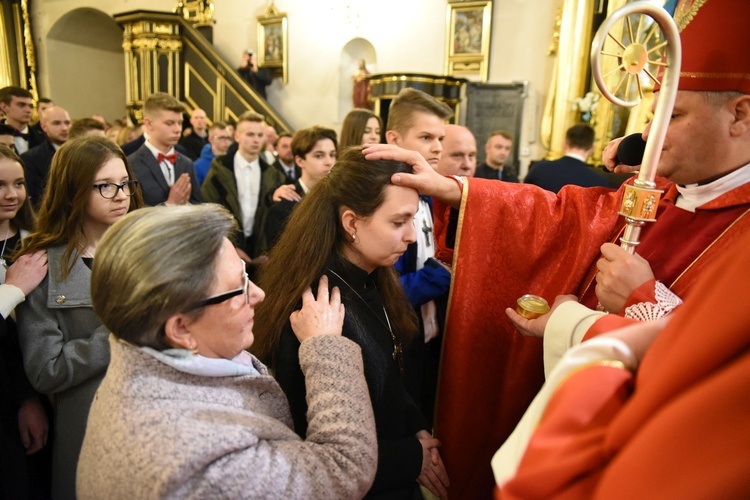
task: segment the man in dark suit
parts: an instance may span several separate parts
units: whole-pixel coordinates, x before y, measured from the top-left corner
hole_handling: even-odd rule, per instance
[[[588,124],[582,123],[570,127],[567,131],[563,149],[565,154],[562,158],[554,161],[546,161],[535,163],[524,180],[525,184],[533,184],[557,194],[563,186],[570,184],[586,187],[600,186],[609,187],[609,181],[606,177],[587,165],[586,161],[593,150],[595,132]]]
[[[293,184],[300,178],[301,174],[300,167],[296,165],[292,147],[292,135],[287,132],[282,132],[279,136],[276,142],[276,151],[277,155],[276,160],[272,166],[285,176],[284,184]]]
[[[34,205],[38,207],[46,186],[52,159],[57,149],[68,140],[71,124],[71,120],[66,110],[58,106],[53,106],[46,109],[40,122],[47,139],[42,143],[21,155],[24,165],[28,195]]]
[[[206,114],[204,110],[197,108],[190,114],[190,121],[192,132],[188,135],[182,138],[179,144],[184,147],[187,152],[187,155],[193,162],[200,157],[204,145],[208,143],[208,138]]]
[[[508,132],[501,130],[496,130],[491,132],[486,143],[485,148],[486,157],[484,162],[476,168],[475,177],[480,178],[492,179],[518,183],[519,181],[516,172],[512,165],[506,164],[512,151],[513,138]]]
[[[0,89],[0,110],[6,117],[1,122],[15,128],[15,135],[14,140],[17,153],[22,154],[45,141],[44,134],[29,126],[33,110],[32,94],[27,90],[19,87],[11,86]]]
[[[181,137],[184,106],[175,98],[166,93],[158,93],[148,96],[143,107],[144,119],[143,126],[147,138],[139,149],[127,158],[140,185],[145,203],[151,206],[162,204],[173,205],[202,202],[199,185],[197,181],[192,161],[174,149]]]

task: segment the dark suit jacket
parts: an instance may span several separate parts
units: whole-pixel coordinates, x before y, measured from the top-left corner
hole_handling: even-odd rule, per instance
[[[283,199],[280,201],[272,204],[268,209],[266,213],[265,219],[262,224],[262,235],[261,248],[264,253],[270,251],[283,230],[289,217],[298,204],[298,202]],[[294,181],[295,190],[300,196],[304,196],[304,191],[298,181]]]
[[[136,152],[145,142],[145,136],[141,135],[135,139],[121,146],[121,148],[126,156],[129,156]]]
[[[533,184],[557,194],[563,186],[571,184],[586,187],[602,186],[609,187],[609,181],[606,177],[575,157],[564,156],[557,160],[539,162],[532,166],[531,170],[524,180],[525,184]]]
[[[25,153],[21,155],[24,165],[27,189],[28,195],[35,207],[39,206],[48,179],[51,162],[55,152],[54,146],[46,140],[39,145],[32,148]]]
[[[185,153],[193,162],[200,157],[203,146],[208,143],[207,137],[201,137],[194,132],[182,138],[179,144],[181,146],[185,149],[186,153]]]
[[[480,164],[475,171],[474,177],[481,178],[498,180],[498,171],[485,163]],[[514,171],[513,167],[509,165],[505,165],[503,169],[499,180],[510,182],[518,183],[519,179]]]
[[[138,181],[139,181],[145,204],[149,206],[154,206],[165,202],[168,198],[170,189],[159,165],[152,153],[144,144],[134,153],[128,156],[128,160]],[[203,203],[193,164],[189,159],[178,152],[174,177],[176,181],[184,173],[188,173],[190,177],[192,190],[189,201],[191,203]]]
[[[285,168],[283,167],[278,159],[273,163],[273,167],[277,169],[284,177],[286,179],[285,184],[294,184],[299,179],[301,175],[301,171],[300,167],[295,164],[294,168],[295,172],[295,178],[291,179],[287,174]]]

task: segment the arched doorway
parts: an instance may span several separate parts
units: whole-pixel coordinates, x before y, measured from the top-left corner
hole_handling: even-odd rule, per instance
[[[364,60],[367,68],[371,73],[375,73],[377,59],[374,47],[369,41],[363,38],[354,38],[345,44],[341,53],[339,74],[340,76],[340,85],[338,103],[338,122],[342,123],[347,114],[353,107],[352,97],[353,93],[353,76],[357,73],[359,60]]]
[[[68,110],[72,118],[101,114],[109,120],[125,116],[125,80],[124,54],[122,48],[122,31],[113,18],[101,11],[91,8],[78,8],[64,15],[52,26],[47,35],[47,54],[49,81],[49,95],[55,102]]]

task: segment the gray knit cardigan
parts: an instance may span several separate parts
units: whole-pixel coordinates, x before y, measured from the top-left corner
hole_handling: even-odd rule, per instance
[[[279,386],[259,361],[253,360],[261,376],[204,377],[178,371],[137,348],[118,341],[110,338],[111,363],[92,405],[78,467],[77,491],[80,499],[122,498],[361,498],[368,491],[374,478],[377,461],[377,445],[374,420],[358,346],[346,338],[335,336],[315,337],[304,342],[300,349],[300,362],[306,377],[309,427],[307,439],[303,442],[293,430],[287,401]]]

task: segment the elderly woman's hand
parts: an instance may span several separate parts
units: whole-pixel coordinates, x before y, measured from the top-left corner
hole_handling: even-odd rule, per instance
[[[328,279],[325,275],[320,278],[317,299],[313,296],[311,288],[307,288],[302,296],[302,310],[294,311],[290,316],[290,320],[293,331],[300,342],[312,337],[322,335],[341,335],[345,312],[345,308],[341,301],[339,288],[334,287],[329,298]]]
[[[23,255],[16,260],[7,270],[6,277],[6,284],[13,285],[19,288],[27,296],[37,287],[47,274],[47,255],[45,250],[41,250],[34,253]]]

